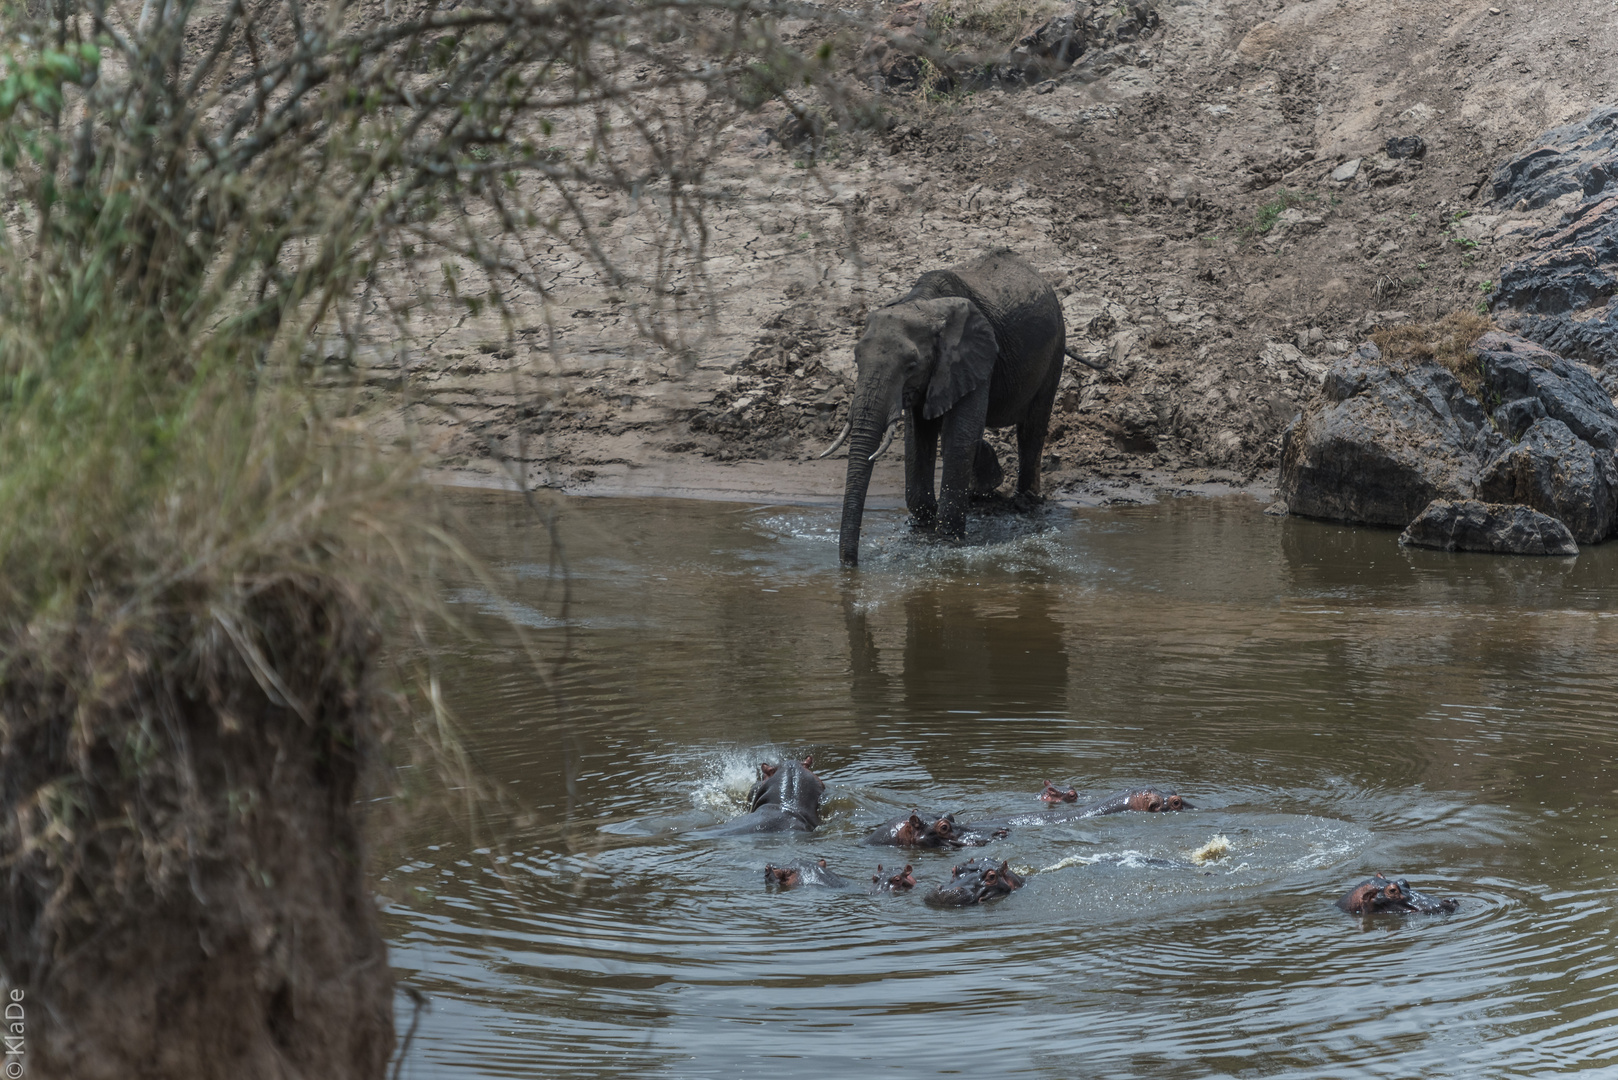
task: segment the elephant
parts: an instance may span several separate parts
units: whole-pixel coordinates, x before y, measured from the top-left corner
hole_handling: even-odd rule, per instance
[[[839,542],[840,562],[855,566],[865,499],[875,459],[888,447],[895,423],[905,420],[906,505],[916,523],[946,538],[963,538],[967,505],[971,493],[992,491],[1004,477],[994,451],[983,438],[984,429],[1016,425],[1018,449],[1017,495],[1037,498],[1042,451],[1067,349],[1063,313],[1054,291],[1032,267],[1008,249],[996,249],[956,268],[925,272],[906,295],[873,311],[854,350],[858,373],[845,428],[822,458],[848,441],[848,461]],[[935,462],[942,457],[942,474],[936,498],[934,492]]]

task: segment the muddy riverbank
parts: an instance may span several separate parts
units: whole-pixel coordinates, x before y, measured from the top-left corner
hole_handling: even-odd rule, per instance
[[[430,449],[440,469],[476,484],[498,475],[580,492],[668,490],[822,491],[813,455],[837,432],[853,377],[851,347],[868,307],[899,294],[921,273],[1006,243],[1038,266],[1062,296],[1071,343],[1108,372],[1068,364],[1044,464],[1048,492],[1082,494],[1099,482],[1135,485],[1262,482],[1276,463],[1282,431],[1317,385],[1326,359],[1376,328],[1474,307],[1531,234],[1565,209],[1560,204],[1488,211],[1490,171],[1548,129],[1618,97],[1618,14],[1598,6],[1439,0],[1414,13],[1367,0],[1195,0],[1160,7],[1160,26],[1038,86],[873,97],[889,116],[885,128],[831,138],[812,165],[781,110],[764,109],[728,131],[710,166],[704,315],[688,322],[679,355],[636,339],[634,300],[604,287],[565,243],[546,241],[535,255],[549,298],[514,298],[510,326],[467,314],[433,327],[401,373],[393,360],[377,368],[379,401],[408,387],[411,438]],[[645,226],[619,196],[605,190],[584,195],[607,249],[632,256]],[[1420,158],[1389,158],[1387,142],[1420,137]],[[825,29],[807,21],[782,28],[808,44]]]

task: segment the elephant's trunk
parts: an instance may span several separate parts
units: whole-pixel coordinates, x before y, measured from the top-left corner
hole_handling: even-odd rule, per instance
[[[897,412],[897,385],[875,384],[862,373],[849,411],[848,461],[839,544],[840,560],[844,566],[857,565],[859,539],[865,499],[877,452]]]

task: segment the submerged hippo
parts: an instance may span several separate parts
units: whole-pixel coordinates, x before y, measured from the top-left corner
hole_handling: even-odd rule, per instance
[[[798,860],[783,866],[767,864],[765,868],[765,887],[783,890],[807,886],[831,888],[845,888],[852,884],[849,880],[829,870],[825,858],[814,861]]]
[[[879,864],[872,878],[873,892],[903,892],[912,889],[917,883],[910,864],[906,864],[901,870],[887,876],[883,866]]]
[[[1401,914],[1412,912],[1431,914],[1454,912],[1458,907],[1458,901],[1448,898],[1440,900],[1418,892],[1409,886],[1405,879],[1390,880],[1380,872],[1355,886],[1336,903],[1345,912],[1356,914],[1392,913]]]
[[[747,798],[749,813],[725,825],[702,831],[703,835],[714,836],[813,830],[820,824],[819,807],[825,789],[822,781],[811,769],[813,758],[811,754],[799,762],[788,759],[777,765],[760,763],[760,778],[751,788]]]
[[[1194,808],[1177,793],[1148,786],[1123,790],[1083,806],[1045,816],[1046,820],[1065,821],[1132,811],[1149,812],[1168,812]],[[1058,792],[1063,802],[1077,800],[1067,800],[1065,792]],[[1047,798],[1044,792],[1040,798]],[[1055,789],[1047,783],[1047,788]]]
[[[1077,801],[1078,794],[1075,788],[1070,787],[1064,791],[1056,787],[1052,781],[1046,780],[1044,784],[1044,788],[1039,795],[1040,800],[1051,803],[1071,803]]]
[[[1007,827],[985,823],[956,823],[953,814],[923,816],[913,810],[909,815],[893,819],[883,824],[865,839],[865,844],[929,848],[957,848],[965,846],[981,846],[1006,835]]]
[[[990,860],[975,860],[952,867],[952,875],[948,884],[934,889],[924,898],[927,904],[933,906],[966,906],[981,903],[1007,895],[1025,884],[1025,879],[1010,869],[1008,863],[1003,861],[997,865]]]

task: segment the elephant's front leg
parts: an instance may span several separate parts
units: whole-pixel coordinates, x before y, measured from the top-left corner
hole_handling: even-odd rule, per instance
[[[989,396],[988,383],[962,397],[944,417],[941,430],[942,475],[940,486],[937,532],[951,538],[964,538],[966,512],[974,477],[974,458],[983,435]]]
[[[905,421],[905,435],[906,505],[916,525],[929,528],[936,522],[938,507],[933,491],[936,453],[942,421],[938,419],[926,420],[922,417],[922,408],[918,405],[908,409]]]

